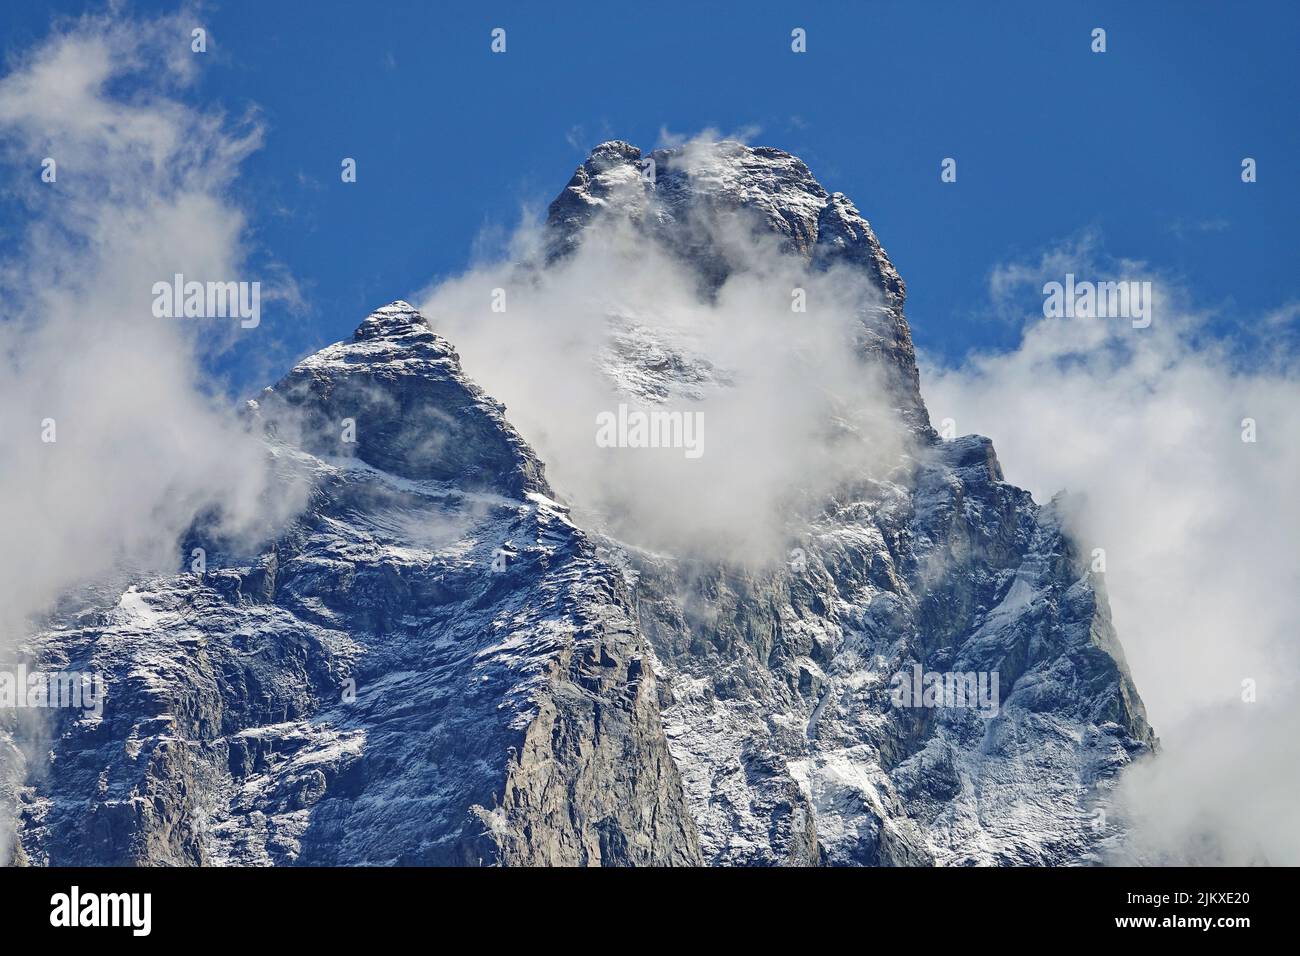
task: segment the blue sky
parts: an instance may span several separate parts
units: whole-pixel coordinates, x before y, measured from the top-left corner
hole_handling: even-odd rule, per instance
[[[239,113],[254,107],[267,127],[266,145],[246,162],[237,187],[252,218],[253,266],[281,263],[303,288],[305,312],[268,305],[256,346],[265,360],[269,337],[287,361],[349,333],[366,310],[464,269],[480,240],[509,232],[525,206],[545,207],[593,144],[614,137],[653,147],[663,133],[756,130],[749,139],[799,154],[828,189],[846,192],[871,221],[909,286],[908,312],[918,346],[940,361],[955,361],[972,348],[1014,346],[1020,330],[988,310],[989,270],[1094,229],[1110,256],[1141,259],[1187,283],[1200,304],[1223,309],[1222,332],[1296,297],[1299,134],[1295,51],[1300,6],[1293,3],[997,3],[931,3],[565,4],[561,13],[544,4],[318,3],[230,3],[210,6],[195,18],[211,35],[201,79],[185,98]],[[0,42],[7,57],[33,46],[49,29],[51,9],[8,3],[0,14]],[[240,389],[262,384],[238,350],[223,363]],[[941,184],[938,164],[947,155],[958,159],[958,183]],[[358,159],[358,183],[342,184],[338,166],[345,155]],[[808,30],[808,53],[792,54],[788,34],[795,25]],[[1108,52],[1092,54],[1089,33],[1097,25],[1108,31]],[[507,29],[507,54],[489,53],[489,30]],[[1259,182],[1239,181],[1244,156],[1258,160]],[[65,2],[50,5],[57,14],[76,15],[98,7]],[[134,12],[173,11],[173,4],[136,3]]]

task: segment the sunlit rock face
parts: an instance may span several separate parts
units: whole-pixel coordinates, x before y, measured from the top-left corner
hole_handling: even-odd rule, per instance
[[[975,436],[943,440],[929,427],[904,308],[905,287],[869,224],[845,196],[825,190],[800,160],[779,150],[726,143],[653,151],[614,141],[597,147],[550,207],[542,269],[555,268],[616,221],[687,262],[706,298],[748,263],[725,238],[745,229],[814,272],[865,279],[856,349],[906,440],[893,466],[803,498],[788,520],[789,547],[773,560],[736,561],[638,546],[597,523],[583,525],[548,482],[542,457],[511,424],[511,412],[466,376],[454,347],[403,301],[370,314],[351,338],[306,358],[250,405],[248,416],[285,479],[310,483],[310,505],[268,550],[246,555],[209,539],[202,519],[182,544],[185,571],[69,599],[29,644],[42,666],[102,673],[110,689],[101,715],[59,712],[48,725],[4,724],[3,768],[17,821],[10,860],[39,864],[878,865],[1073,863],[1094,861],[1117,833],[1099,812],[1117,772],[1156,745],[1112,627],[1101,577],[1068,532],[1068,498],[1041,505],[1006,479],[989,440]],[[640,402],[726,383],[704,355],[684,357],[628,328],[612,332],[611,380]],[[187,556],[204,547],[207,567],[193,571]]]

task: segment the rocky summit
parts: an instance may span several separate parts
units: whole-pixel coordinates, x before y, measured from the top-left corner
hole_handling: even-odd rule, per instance
[[[1117,774],[1156,744],[1112,626],[1102,581],[1070,534],[1068,498],[1041,505],[1006,479],[990,441],[977,435],[944,440],[930,427],[904,307],[906,288],[868,222],[845,195],[827,192],[799,159],[779,150],[726,143],[651,151],[613,141],[595,148],[550,207],[540,270],[556,268],[612,216],[690,264],[706,297],[744,264],[707,224],[734,219],[813,272],[852,269],[873,291],[861,309],[860,362],[877,370],[909,450],[888,473],[846,482],[800,518],[785,559],[761,567],[637,547],[579,520],[500,403],[467,377],[455,348],[406,302],[393,302],[365,318],[352,337],[308,357],[249,405],[248,417],[281,474],[310,488],[304,511],[259,554],[238,554],[206,541],[200,519],[180,552],[206,547],[205,568],[134,580],[106,597],[63,604],[28,644],[31,666],[102,674],[108,691],[101,712],[57,711],[50,722],[12,721],[0,730],[0,786],[15,818],[10,861],[40,865],[921,865],[1089,863],[1121,836],[1102,811]],[[660,360],[614,375],[633,399],[667,395],[699,369]],[[619,373],[641,360],[625,349]]]

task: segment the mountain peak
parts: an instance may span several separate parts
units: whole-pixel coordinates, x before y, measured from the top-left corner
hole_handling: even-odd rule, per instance
[[[360,341],[378,338],[395,338],[412,335],[433,335],[424,316],[408,302],[398,299],[370,313],[355,330],[353,337],[354,341]]]
[[[748,145],[732,140],[687,143],[646,152],[623,140],[610,140],[595,146],[548,209],[547,226],[551,232],[550,259],[570,254],[598,215],[621,214],[672,243],[674,231],[694,217],[728,211],[747,211],[758,229],[776,234],[789,251],[820,269],[842,260],[864,269],[900,316],[906,288],[868,221],[844,192],[828,192],[799,157],[777,147]]]
[[[988,438],[934,439],[883,480],[855,477],[808,517],[788,513],[789,551],[737,566],[690,552],[652,551],[581,526],[553,501],[541,460],[506,418],[506,409],[466,376],[456,352],[407,301],[373,310],[352,336],[304,359],[264,394],[255,412],[278,443],[315,456],[309,504],[290,529],[246,566],[210,553],[207,571],[138,582],[112,607],[37,638],[37,661],[103,675],[113,689],[100,720],[65,707],[36,741],[11,742],[13,722],[0,722],[0,749],[26,762],[16,852],[42,864],[542,864],[897,865],[1094,863],[1113,836],[1094,823],[1118,772],[1157,745],[1113,629],[1104,591],[1059,511],[1006,482]],[[654,152],[656,175],[643,178],[639,148],[617,140],[596,147],[551,211],[578,243],[587,219],[609,209],[719,283],[749,263],[690,231],[691,219],[745,208],[810,269],[864,270],[883,294],[862,294],[862,359],[882,362],[903,412],[928,432],[897,274],[851,201],[823,190],[800,160],[778,149],[699,143]],[[630,337],[630,382],[689,368],[656,341],[650,362]],[[575,497],[578,523],[600,511]]]
[[[640,148],[628,142],[621,140],[608,140],[597,145],[590,151],[587,162],[606,157],[613,158],[620,157],[628,159],[638,159],[642,156]]]
[[[799,157],[773,146],[751,146],[732,140],[709,142],[697,140],[648,152],[622,140],[610,140],[595,147],[548,209],[546,256],[550,263],[573,254],[600,221],[621,219],[697,271],[703,290],[717,290],[731,275],[746,271],[751,265],[733,244],[718,240],[720,221],[776,237],[782,249],[817,273],[840,267],[865,276],[879,296],[864,295],[864,348],[881,356],[906,420],[919,431],[929,431],[929,419],[920,396],[914,349],[904,311],[906,286],[867,219],[843,192],[828,192]]]
[[[278,436],[294,435],[305,450],[327,458],[352,457],[404,479],[450,481],[465,487],[519,497],[530,492],[549,493],[542,466],[533,451],[504,417],[504,407],[468,378],[451,343],[430,329],[421,313],[402,299],[370,312],[349,341],[337,342],[303,359],[275,385],[263,391],[259,407],[264,420]]]

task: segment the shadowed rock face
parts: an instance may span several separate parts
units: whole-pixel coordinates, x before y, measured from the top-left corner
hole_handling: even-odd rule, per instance
[[[309,450],[335,455],[352,454],[380,469],[409,478],[450,482],[467,489],[491,490],[517,496],[530,491],[548,492],[541,463],[504,418],[504,408],[463,375],[457,354],[446,340],[434,334],[413,308],[400,300],[375,312],[358,327],[351,342],[333,345],[303,360],[273,388],[267,389],[260,404],[271,432]],[[348,422],[353,423],[354,441],[341,440]]]
[[[110,690],[102,718],[60,711],[54,726],[0,726],[0,796],[12,796],[19,824],[10,858],[40,864],[254,864],[897,865],[1082,862],[1113,835],[1093,822],[1115,773],[1156,744],[1111,625],[1103,588],[1062,525],[1063,500],[1042,506],[1005,480],[990,442],[975,435],[942,443],[929,427],[903,307],[905,288],[868,224],[844,196],[827,192],[798,159],[778,150],[722,143],[706,151],[656,150],[654,183],[641,179],[641,150],[616,141],[598,146],[550,208],[550,261],[566,256],[610,215],[627,219],[696,267],[703,295],[742,264],[711,239],[710,222],[733,214],[814,268],[858,269],[878,293],[863,308],[863,360],[883,367],[912,450],[886,478],[860,480],[819,503],[793,532],[789,563],[751,569],[637,549],[576,526],[547,484],[540,459],[508,422],[508,411],[465,377],[454,349],[402,301],[375,311],[350,339],[307,358],[249,407],[279,470],[311,485],[310,507],[261,555],[226,553],[197,526],[184,548],[207,547],[208,571],[140,581],[57,614],[31,647],[42,668],[101,672]],[[996,716],[963,706],[898,706],[893,675],[919,673],[998,675]],[[693,369],[662,362],[645,374],[669,391]]]
[[[799,566],[759,574],[642,555],[638,608],[643,629],[665,666],[667,732],[684,777],[706,856],[714,863],[826,862],[831,864],[1006,863],[1053,864],[1086,860],[1098,849],[1094,810],[1114,773],[1155,743],[1110,624],[1105,599],[1059,522],[1056,506],[1036,507],[1027,493],[1003,482],[987,440],[974,437],[932,446],[901,481],[865,485],[829,506],[798,542]],[[929,672],[998,676],[1000,707],[992,719],[968,707],[896,707],[892,677]]]

